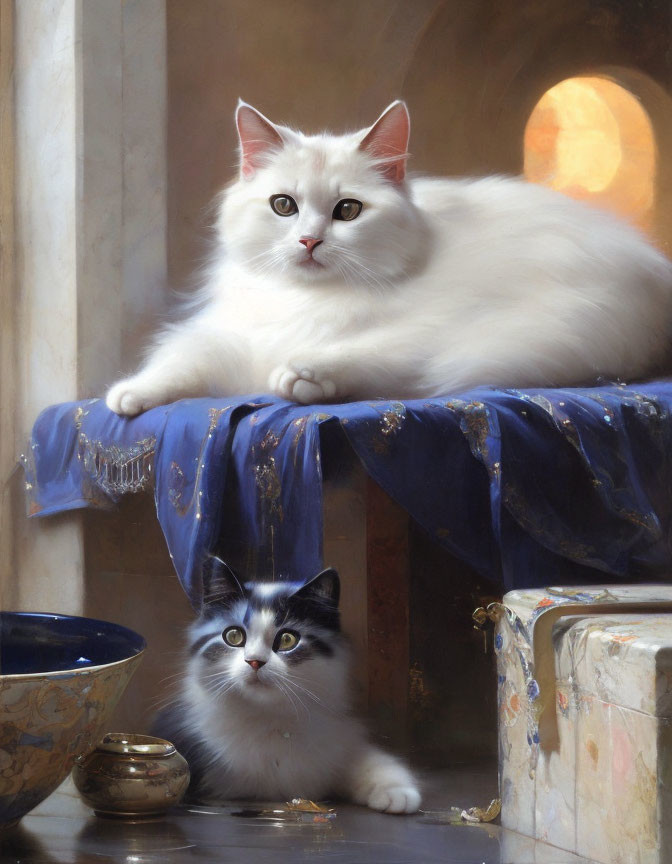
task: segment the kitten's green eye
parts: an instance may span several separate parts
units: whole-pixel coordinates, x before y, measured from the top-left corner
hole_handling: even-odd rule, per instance
[[[344,221],[351,221],[358,217],[361,212],[363,206],[361,202],[355,199],[343,199],[337,203],[332,214],[332,218]]]
[[[281,216],[290,216],[298,212],[298,207],[294,199],[287,195],[275,195],[270,198],[270,204],[275,213]]]
[[[277,640],[277,651],[289,651],[297,645],[299,641],[299,635],[290,631],[283,631],[279,636]]]
[[[245,633],[242,629],[235,627],[231,627],[223,632],[223,640],[229,645],[233,647],[240,647],[244,646],[246,639]]]

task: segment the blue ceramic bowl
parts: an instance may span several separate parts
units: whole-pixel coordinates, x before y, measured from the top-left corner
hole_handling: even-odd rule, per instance
[[[110,715],[136,668],[145,647],[145,641],[139,634],[117,624],[93,619],[42,613],[0,612],[0,828],[12,825],[49,795],[67,776],[76,758],[92,749],[105,731]]]

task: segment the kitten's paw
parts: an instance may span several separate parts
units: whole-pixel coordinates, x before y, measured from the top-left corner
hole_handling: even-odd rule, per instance
[[[304,404],[313,404],[332,400],[336,395],[337,391],[336,384],[328,377],[318,371],[315,367],[304,364],[289,364],[276,367],[269,377],[269,386],[273,392],[282,398]]]
[[[375,786],[370,793],[366,802],[369,808],[379,811],[392,814],[409,814],[418,812],[421,801],[420,793],[413,786]]]
[[[159,403],[135,383],[134,379],[126,379],[112,386],[105,397],[108,408],[118,414],[124,416],[134,416],[153,407]]]

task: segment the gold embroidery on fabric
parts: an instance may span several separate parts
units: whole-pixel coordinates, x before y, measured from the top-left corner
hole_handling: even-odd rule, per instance
[[[381,411],[380,403],[367,403],[380,414],[379,428],[378,433],[373,440],[373,448],[376,453],[383,455],[389,453],[391,446],[393,440],[402,427],[406,417],[406,406],[401,402],[397,402],[385,403],[388,407]]]
[[[24,477],[36,479],[36,469],[34,455],[34,451],[38,446],[31,438],[31,443],[25,454],[21,454],[18,460],[24,470]],[[40,512],[42,508],[36,497],[36,493],[35,484],[26,479],[25,483],[26,501],[27,512],[29,516],[35,515]]]
[[[251,451],[255,481],[262,518],[262,531],[270,537],[272,566],[275,567],[274,552],[274,520],[283,521],[284,515],[282,505],[280,500],[282,491],[280,477],[273,452],[279,446],[280,438],[272,430],[268,430],[258,446],[261,453],[257,452],[255,445],[251,445]]]
[[[584,458],[580,440],[578,433],[571,419],[567,417],[563,411],[557,411],[552,402],[545,397],[539,394],[531,395],[519,392],[517,394],[523,401],[534,404],[541,408],[550,416],[559,432],[563,435],[573,448]],[[598,486],[600,481],[593,475],[593,484]],[[565,408],[565,402],[560,402],[559,406]],[[592,470],[589,465],[587,467],[592,475]],[[527,412],[520,412],[525,416],[527,416]]]
[[[258,465],[254,466],[255,476],[255,480],[260,496],[262,503],[266,505],[265,509],[268,515],[277,515],[281,522],[283,519],[283,510],[280,502],[281,490],[281,484],[274,456],[270,456],[266,462]]]
[[[515,391],[522,400],[536,405],[551,417],[557,429],[580,456],[582,463],[589,475],[592,486],[597,489],[604,486],[612,492],[617,487],[612,478],[605,474],[602,478],[597,476],[582,447],[579,434],[574,423],[561,409],[565,408],[565,402],[561,401],[556,407],[548,398],[540,394],[530,395],[519,391]],[[651,512],[644,513],[619,506],[612,501],[612,507],[621,518],[650,532],[658,539],[661,535],[661,528],[655,513]],[[654,400],[639,393],[624,393],[620,398],[622,403],[634,408],[638,414],[649,419],[659,419],[661,415],[659,406]],[[612,428],[617,429],[615,413],[601,393],[585,394],[602,408],[604,423]],[[574,546],[566,542],[563,553],[575,558],[574,551],[582,558],[589,557],[593,550],[585,546]],[[451,408],[458,407],[463,411],[465,403],[456,400],[445,405]],[[499,479],[500,471],[499,462],[494,464],[495,474]],[[507,503],[516,504],[513,495]],[[521,525],[523,517],[517,513]],[[475,406],[483,403],[470,403]],[[522,411],[522,415],[527,416],[526,412]]]
[[[263,450],[271,449],[272,450],[278,446],[279,442],[279,438],[272,430],[268,430],[261,442],[259,444],[260,448]]]
[[[487,439],[490,431],[488,410],[484,403],[479,401],[466,402],[462,400],[452,400],[445,403],[445,408],[460,414],[460,427],[468,442],[473,455],[484,461],[487,467],[488,448]]]
[[[232,409],[233,405],[228,405],[221,408],[212,408],[208,409],[209,423],[205,436],[202,441],[197,458],[197,468],[191,497],[187,502],[182,502],[182,494],[186,481],[185,474],[177,463],[171,463],[168,494],[170,499],[180,516],[184,516],[195,503],[195,519],[199,521],[202,517],[202,501],[203,493],[200,487],[202,473],[205,467],[204,456],[208,441],[212,439],[218,423],[222,416]],[[174,465],[177,470],[172,470]]]
[[[293,465],[296,470],[298,450],[298,446],[301,439],[304,436],[309,418],[309,416],[303,416],[293,421],[292,425],[296,428],[292,442],[293,458]]]
[[[80,430],[81,428],[83,417],[87,415],[89,412],[84,410],[84,409],[81,405],[76,408],[74,416],[74,424],[76,429]]]
[[[99,440],[90,440],[86,434],[80,431],[78,438],[78,449],[77,458],[82,462],[84,470],[90,479],[104,492],[109,495],[116,495],[144,491],[153,481],[153,475],[156,437],[152,436],[142,439],[129,446],[105,445]]]
[[[293,421],[293,425],[296,431],[295,432],[292,444],[293,447],[296,448],[301,438],[305,433],[306,428],[309,418],[308,416],[303,416]]]
[[[210,408],[208,413],[209,415],[209,421],[208,434],[212,434],[222,416],[232,409],[233,405],[228,405],[222,408]]]
[[[172,461],[169,468],[168,497],[170,502],[181,515],[186,511],[182,509],[181,502],[183,491],[186,484],[186,478],[184,472],[177,462]]]
[[[525,401],[535,404],[541,408],[552,417],[554,417],[554,408],[552,403],[545,397],[540,394],[535,394],[533,395],[525,396]]]
[[[553,419],[557,427],[568,441],[580,455],[583,463],[590,476],[593,487],[598,488],[606,485],[612,493],[616,486],[612,478],[606,474],[602,480],[597,476],[583,451],[578,432],[573,422],[561,412],[557,413],[549,400],[540,395],[528,396],[524,395],[525,400],[542,407]],[[613,503],[614,510],[625,520],[652,533],[657,537],[661,537],[661,529],[657,518],[653,512],[643,513],[625,508]],[[625,394],[621,399],[622,403],[634,407],[637,413],[650,419],[659,417],[658,407],[654,401],[637,393],[631,398]],[[595,393],[586,396],[599,405],[603,412],[603,420],[609,427],[617,429],[614,412],[602,395]],[[561,402],[562,407],[566,404]]]
[[[391,408],[383,412],[380,424],[381,428],[381,434],[385,436],[389,436],[397,433],[401,428],[405,419],[406,413],[405,406],[401,403],[393,403]]]

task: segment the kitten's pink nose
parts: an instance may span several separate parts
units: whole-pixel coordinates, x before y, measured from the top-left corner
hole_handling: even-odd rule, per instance
[[[244,661],[249,664],[257,672],[264,664],[265,666],[265,661],[256,660],[255,658],[251,660]]]
[[[313,237],[307,236],[299,238],[299,242],[305,246],[309,254],[312,255],[314,248],[322,243],[323,241],[319,239]]]

